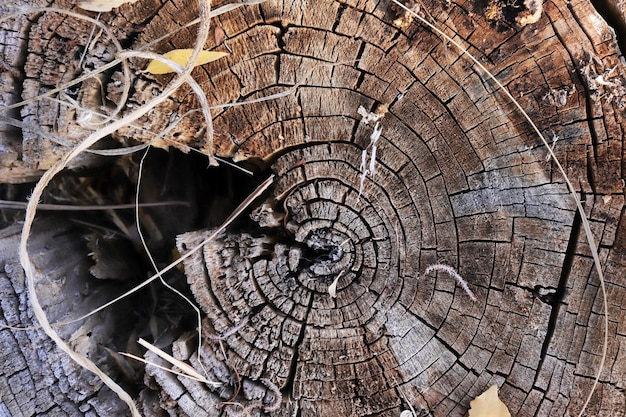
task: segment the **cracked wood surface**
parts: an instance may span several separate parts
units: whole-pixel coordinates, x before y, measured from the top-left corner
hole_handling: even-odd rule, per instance
[[[276,183],[250,220],[241,222],[184,263],[189,284],[203,312],[202,357],[210,377],[225,384],[215,390],[149,366],[144,413],[160,417],[161,409],[176,415],[270,415],[274,416],[397,415],[410,404],[422,415],[465,416],[470,400],[495,382],[513,415],[577,415],[590,389],[602,351],[602,298],[585,237],[564,183],[525,121],[486,78],[454,49],[386,1],[269,1],[218,16],[212,23],[224,32],[225,43],[206,47],[233,51],[230,56],[193,71],[211,104],[249,100],[292,89],[292,94],[270,101],[214,110],[215,148],[202,141],[205,126],[199,112],[188,114],[156,146],[190,146],[276,173]],[[587,1],[545,3],[538,22],[520,26],[515,18],[529,13],[497,2],[419,3],[448,34],[453,32],[508,88],[547,136],[558,135],[555,151],[581,195],[598,242],[607,280],[610,319],[608,357],[599,387],[588,409],[588,415],[620,416],[626,414],[625,241],[623,178],[624,70],[613,33]],[[85,43],[91,27],[67,31],[76,22],[45,12],[3,31],[6,40],[19,33],[25,39],[49,39],[48,48],[28,41],[26,58],[6,52],[5,62],[19,72],[3,71],[3,95],[10,102],[79,74],[77,63],[57,58],[63,52],[76,54]],[[196,17],[195,4],[142,0],[100,18],[135,49]],[[24,107],[18,117],[73,141],[91,127],[79,122],[79,112],[47,100]],[[190,89],[184,89],[136,126],[118,132],[117,139],[147,141],[199,104]],[[24,129],[24,141],[2,169],[45,169],[65,148]],[[369,146],[374,125],[362,123],[359,107],[382,115],[374,175],[367,175],[360,193],[362,151]],[[146,102],[169,77],[135,73],[129,107]],[[425,275],[425,269],[436,262],[451,265],[465,278],[478,299],[475,303],[444,273]],[[173,355],[197,365],[196,340],[184,333],[174,345]],[[188,28],[153,49],[158,52],[192,46],[194,30]],[[109,60],[114,48],[104,39],[89,56],[87,67]],[[184,253],[211,231],[194,231],[178,237],[178,249]],[[102,78],[108,100],[120,98],[119,72]],[[101,97],[93,83],[85,83],[74,93],[77,100]],[[336,299],[329,295],[328,286],[337,279]],[[11,86],[25,76],[20,94]],[[132,61],[135,70],[143,68],[144,61]]]
[[[61,352],[41,329],[18,330],[2,328],[0,332],[0,347],[3,355],[0,364],[0,414],[4,417],[55,416],[101,416],[124,415],[126,408],[111,391],[101,389],[103,385],[96,376],[77,365]],[[94,284],[85,279],[90,264],[80,235],[70,223],[59,218],[49,217],[36,224],[36,238],[32,239],[30,246],[33,261],[39,271],[46,271],[45,277],[41,277],[37,287],[41,295],[45,295],[42,303],[52,323],[82,314],[98,306],[102,299],[108,299],[115,293],[110,286]],[[29,304],[24,273],[14,250],[19,244],[21,226],[15,225],[0,231],[0,318],[3,324],[16,327],[29,327],[38,325]],[[113,371],[106,353],[97,346],[110,343],[116,331],[116,320],[107,312],[80,323],[59,327],[59,332],[72,348],[89,356],[95,361],[105,366],[108,372]]]

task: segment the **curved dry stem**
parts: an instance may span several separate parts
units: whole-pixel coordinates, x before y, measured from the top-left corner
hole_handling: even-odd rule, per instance
[[[14,109],[53,95],[106,71],[125,61],[121,58],[117,58],[95,70],[89,72],[62,85],[37,96],[9,105],[0,108],[0,111]],[[183,30],[200,23],[200,17],[146,44],[140,47],[135,51],[142,51],[151,47],[169,38],[175,34]],[[210,11],[210,18],[215,17],[236,9],[243,6],[258,4],[262,3],[267,0],[252,0],[243,2],[225,5]],[[20,12],[0,17],[0,22],[23,15],[24,13]],[[42,9],[35,9],[36,12]]]
[[[144,203],[114,204],[109,205],[105,204],[101,205],[78,205],[56,204],[39,204],[37,208],[41,210],[60,211],[91,211],[114,210],[122,210],[135,209],[138,207],[144,208],[151,207],[174,206],[172,205],[183,206],[190,206],[190,203],[186,201],[158,201],[160,202]],[[5,209],[25,210],[29,204],[25,202],[17,201],[0,200],[0,208]]]
[[[43,175],[35,187],[27,208],[19,248],[20,261],[25,271],[26,281],[33,312],[45,332],[57,345],[60,349],[68,354],[75,362],[99,376],[105,384],[115,392],[129,407],[133,416],[137,417],[141,415],[129,394],[107,375],[100,370],[91,360],[73,350],[65,343],[51,326],[39,301],[35,287],[36,271],[29,255],[27,246],[35,216],[38,203],[45,189],[54,176],[62,170],[77,156],[102,138],[114,132],[118,129],[140,118],[165,100],[185,82],[189,79],[194,63],[208,38],[210,21],[210,4],[203,0],[199,0],[200,24],[195,45],[190,59],[181,74],[175,77],[159,96],[119,120],[105,126],[100,130],[91,134],[79,145],[69,152]]]
[[[35,133],[41,137],[47,139],[52,142],[68,148],[74,145],[74,144],[53,134],[48,132],[29,123],[24,122],[11,117],[8,117],[0,115],[0,121],[7,124],[12,126],[17,127],[25,131],[29,131]]]
[[[139,205],[136,205],[135,210],[135,221],[139,237],[144,250],[147,255],[152,266],[163,286],[164,286],[184,300],[188,304],[192,307],[196,314],[197,321],[198,341],[198,362],[205,376],[209,375],[201,360],[202,329],[201,322],[202,321],[200,309],[186,296],[181,292],[166,282],[161,273],[147,245],[141,226],[139,211]],[[143,170],[144,163],[150,149],[151,148],[147,148],[142,157],[139,166],[135,200],[136,202],[140,202],[140,193]]]
[[[589,221],[578,195],[573,185],[569,179],[564,169],[547,140],[534,122],[520,104],[500,81],[464,47],[430,22],[413,11],[401,3],[397,0],[390,0],[417,19],[431,30],[453,45],[466,56],[482,71],[491,79],[523,116],[541,140],[565,181],[572,197],[580,214],[586,237],[589,244],[595,267],[599,278],[603,300],[604,316],[604,338],[601,358],[593,385],[580,412],[577,417],[582,417],[587,407],[596,388],[605,363],[608,346],[608,335],[609,331],[608,324],[608,303],[604,277],[601,262],[598,254],[596,242],[590,227]]]
[[[185,81],[193,90],[196,94],[200,102],[202,111],[207,125],[206,128],[206,135],[209,161],[210,165],[218,165],[213,154],[213,139],[214,133],[211,114],[209,108],[209,104],[204,92],[198,84],[192,77]],[[141,58],[157,60],[169,66],[178,73],[182,73],[183,68],[176,62],[156,53],[146,52],[130,52],[126,53],[122,53],[121,56],[130,56],[130,55]],[[196,58],[192,56],[186,65],[192,65],[195,67]]]
[[[119,54],[124,50],[119,41],[108,27],[98,20],[72,11],[53,7],[40,7],[36,8],[31,8],[21,9],[19,13],[4,16],[0,19],[0,23],[9,19],[33,13],[46,12],[51,12],[66,15],[81,20],[89,22],[101,28],[109,37],[117,49]],[[118,61],[115,65],[122,63],[124,80],[123,84],[124,86],[120,101],[111,115],[107,116],[108,120],[103,120],[102,123],[106,123],[115,117],[122,109],[126,103],[130,89],[130,70],[126,61]],[[70,86],[90,78],[104,71],[102,68],[97,71],[90,72],[83,77],[66,84],[45,94],[7,106],[1,108],[0,110],[7,110],[19,107],[38,100],[43,97],[51,95],[61,91]],[[85,51],[90,46],[85,45]]]

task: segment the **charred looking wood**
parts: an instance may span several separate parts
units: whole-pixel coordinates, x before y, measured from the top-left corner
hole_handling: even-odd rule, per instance
[[[532,296],[538,299],[542,302],[551,306],[563,303],[563,299],[565,295],[565,289],[561,288],[548,287],[544,287],[541,285],[536,285],[531,291]]]

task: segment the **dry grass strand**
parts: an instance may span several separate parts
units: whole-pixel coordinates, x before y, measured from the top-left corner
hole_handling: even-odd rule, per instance
[[[566,183],[571,195],[575,202],[577,209],[580,214],[583,226],[593,259],[595,268],[598,274],[603,299],[604,319],[604,335],[601,359],[594,381],[593,385],[577,417],[582,417],[595,391],[606,360],[608,345],[608,336],[609,330],[608,321],[608,303],[605,282],[596,242],[590,227],[589,221],[583,207],[579,197],[567,174],[547,140],[527,113],[519,103],[499,80],[465,48],[463,46],[427,20],[408,8],[397,0],[390,0],[417,19],[435,33],[440,36],[447,42],[453,45],[467,57],[482,71],[491,79],[523,116],[543,143]]]
[[[196,58],[208,38],[210,21],[210,4],[202,0],[199,0],[200,18],[201,23],[199,27],[196,41],[190,61],[185,67],[183,72],[175,77],[168,85],[161,94],[141,107],[130,113],[123,118],[107,125],[87,137],[84,141],[69,152],[42,175],[41,179],[37,182],[27,207],[19,248],[20,261],[25,271],[26,282],[33,312],[42,329],[56,344],[60,349],[66,353],[77,363],[95,374],[128,405],[133,417],[141,417],[140,413],[129,394],[120,386],[94,364],[91,360],[71,349],[51,326],[39,301],[35,285],[37,274],[28,252],[28,242],[39,201],[45,189],[55,175],[65,168],[71,161],[102,138],[114,132],[125,125],[138,119],[164,101],[185,82],[189,79]]]

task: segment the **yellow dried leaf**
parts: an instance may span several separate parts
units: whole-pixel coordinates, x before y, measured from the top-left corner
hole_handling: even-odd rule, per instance
[[[498,398],[498,389],[497,385],[494,385],[470,402],[469,417],[511,417],[510,413],[506,405]]]
[[[164,57],[173,61],[183,67],[187,64],[194,49],[177,49],[168,52],[163,55]],[[200,52],[200,53],[196,61],[195,66],[198,66],[217,60],[229,54],[225,52],[208,51],[204,50]],[[174,72],[174,70],[169,65],[155,60],[150,63],[146,69],[146,71],[152,74],[164,74]]]
[[[77,6],[83,9],[88,11],[101,12],[109,12],[113,9],[127,3],[134,3],[139,0],[78,0]]]

